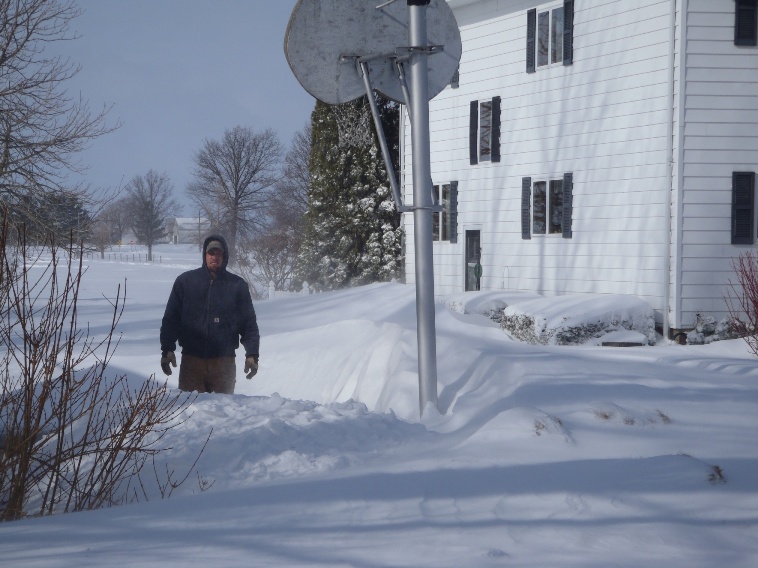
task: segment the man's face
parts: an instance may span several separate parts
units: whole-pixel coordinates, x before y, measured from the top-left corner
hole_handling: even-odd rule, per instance
[[[223,252],[219,249],[213,249],[206,252],[206,265],[211,272],[216,273],[220,268],[223,262]]]

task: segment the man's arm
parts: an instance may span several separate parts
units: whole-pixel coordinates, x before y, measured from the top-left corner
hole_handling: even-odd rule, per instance
[[[176,343],[179,337],[179,333],[181,322],[182,301],[183,295],[178,277],[172,288],[165,310],[160,330],[160,344],[162,352],[172,352],[176,350]]]
[[[245,349],[245,354],[246,358],[251,356],[258,360],[259,356],[259,350],[260,338],[256,315],[247,283],[243,282],[240,289],[238,308],[241,314],[240,325],[240,341]]]

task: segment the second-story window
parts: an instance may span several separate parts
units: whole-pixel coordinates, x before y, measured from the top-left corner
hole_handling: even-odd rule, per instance
[[[563,63],[563,57],[564,9],[561,7],[549,11],[545,11],[538,14],[537,57],[537,66],[543,66],[553,63]]]
[[[526,70],[529,74],[535,72],[537,68],[559,63],[570,66],[573,62],[573,1],[566,1],[562,5],[551,8],[528,10],[527,18]]]

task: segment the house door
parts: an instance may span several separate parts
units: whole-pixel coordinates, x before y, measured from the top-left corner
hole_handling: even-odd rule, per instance
[[[480,262],[481,258],[480,237],[480,230],[466,230],[465,234],[466,238],[465,254],[466,256],[466,268],[465,291],[476,291],[480,290],[480,281],[482,274],[482,268]]]

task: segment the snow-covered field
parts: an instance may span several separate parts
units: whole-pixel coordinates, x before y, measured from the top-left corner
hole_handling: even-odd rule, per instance
[[[439,412],[419,418],[413,286],[382,284],[332,293],[255,302],[262,336],[260,373],[250,382],[239,373],[236,395],[200,395],[191,407],[192,417],[170,433],[168,463],[180,473],[190,466],[212,428],[212,437],[193,474],[172,498],[97,511],[0,524],[0,565],[11,567],[226,567],[230,566],[459,567],[758,567],[758,362],[740,339],[701,346],[663,345],[633,348],[533,346],[512,341],[488,318],[447,307],[467,300],[441,298],[437,308]],[[81,295],[81,316],[96,332],[110,316],[109,298],[126,278],[127,306],[119,328],[123,337],[110,366],[138,383],[159,372],[158,328],[170,287],[177,274],[201,263],[197,247],[165,245],[156,249],[161,263],[147,264],[90,260]],[[496,302],[492,292],[484,292],[480,303]]]

